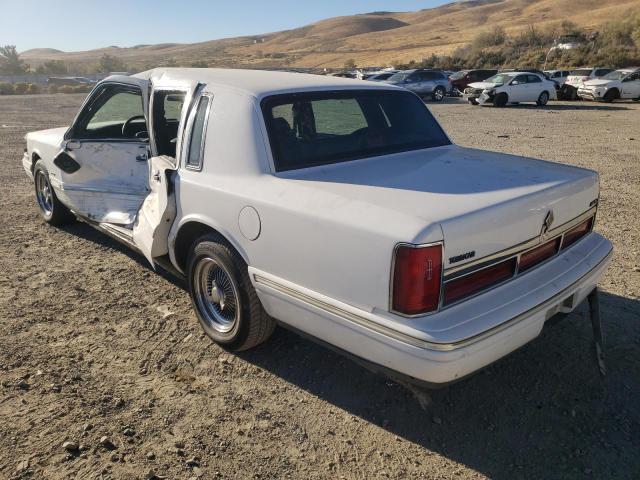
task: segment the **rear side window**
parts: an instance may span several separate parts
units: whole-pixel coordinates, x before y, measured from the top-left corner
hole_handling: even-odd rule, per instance
[[[191,130],[187,160],[187,168],[191,169],[200,170],[202,167],[204,143],[206,128],[211,97],[207,95],[203,95],[200,99],[198,105],[193,122]]]
[[[276,170],[283,171],[335,163],[379,155],[446,145],[450,143],[445,134],[424,104],[417,96],[408,92],[384,90],[345,90],[341,91],[277,95],[265,98],[261,105],[267,128]]]
[[[530,83],[540,83],[542,80],[536,75],[527,75],[527,82]]]
[[[614,70],[610,69],[598,69],[595,71],[595,75],[596,77],[600,77],[605,75]]]

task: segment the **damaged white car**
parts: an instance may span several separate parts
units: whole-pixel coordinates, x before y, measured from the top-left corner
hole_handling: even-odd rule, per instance
[[[584,99],[589,100],[601,101],[609,103],[619,99],[631,99],[634,101],[640,101],[640,68],[628,68],[613,71],[601,78],[585,81],[578,90],[578,96]]]
[[[594,291],[611,258],[612,244],[593,230],[599,194],[598,175],[593,171],[539,160],[465,148],[453,144],[417,95],[390,85],[292,73],[209,69],[157,69],[129,77],[110,77],[98,84],[88,97],[71,126],[29,133],[22,165],[34,182],[40,215],[54,226],[79,218],[141,252],[151,262],[186,278],[196,314],[208,336],[230,350],[244,350],[267,340],[277,322],[307,334],[389,374],[436,386],[457,380],[497,360],[537,337],[548,319],[560,312],[570,312]]]
[[[556,100],[556,84],[543,76],[536,73],[524,72],[506,72],[497,74],[481,82],[472,83],[464,90],[463,97],[472,105],[491,105],[502,108],[508,104],[516,104],[526,102],[534,102],[539,106],[545,106],[549,100]]]

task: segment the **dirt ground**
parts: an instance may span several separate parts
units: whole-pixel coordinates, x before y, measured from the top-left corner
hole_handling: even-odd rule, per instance
[[[596,229],[614,242],[616,254],[602,285],[602,314],[605,332],[608,375],[604,380],[598,376],[591,349],[592,332],[584,306],[514,354],[472,378],[431,394],[433,404],[422,410],[416,394],[281,328],[267,344],[238,356],[226,353],[202,335],[182,285],[149,269],[142,258],[80,222],[62,230],[46,226],[37,216],[33,190],[20,165],[26,131],[68,124],[84,97],[75,95],[0,96],[0,478],[77,479],[204,478],[254,479],[485,478],[507,479],[602,478],[640,478],[640,104],[551,103],[546,109],[524,106],[502,109],[475,107],[451,99],[431,107],[455,141],[465,145],[543,158],[596,169],[601,175],[602,194]],[[66,452],[64,442],[75,442],[80,451]]]

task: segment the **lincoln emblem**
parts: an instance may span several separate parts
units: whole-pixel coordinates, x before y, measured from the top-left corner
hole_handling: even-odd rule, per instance
[[[553,210],[549,210],[543,222],[543,223],[540,236],[542,240],[543,239],[545,238],[550,230],[552,225],[554,221],[554,217]]]

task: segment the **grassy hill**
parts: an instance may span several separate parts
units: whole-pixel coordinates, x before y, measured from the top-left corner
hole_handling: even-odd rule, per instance
[[[116,56],[133,69],[142,69],[166,64],[188,66],[196,63],[214,66],[287,67],[340,67],[352,58],[359,66],[405,63],[432,55],[450,54],[458,48],[466,45],[484,31],[500,27],[509,35],[515,35],[532,25],[538,28],[549,28],[567,19],[586,31],[595,30],[607,21],[623,18],[631,11],[640,11],[640,0],[472,0],[414,12],[380,12],[332,18],[299,28],[286,31],[188,44],[139,45],[127,48],[112,47],[80,52],[63,52],[42,48],[22,52],[22,58],[34,67],[48,60],[61,60],[73,67],[85,68],[96,63],[103,54]]]

